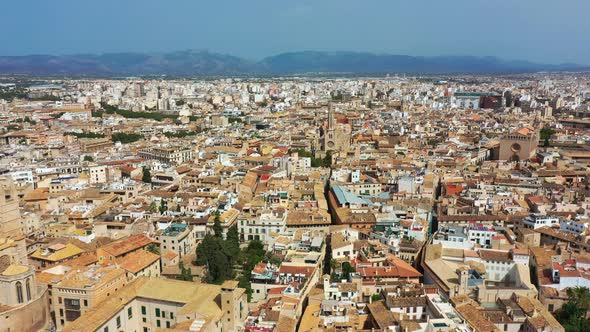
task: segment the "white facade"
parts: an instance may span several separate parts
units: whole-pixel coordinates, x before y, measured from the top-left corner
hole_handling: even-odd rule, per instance
[[[252,240],[257,239],[268,245],[272,245],[274,238],[273,233],[278,234],[285,233],[286,229],[285,230],[286,225],[287,211],[281,215],[277,213],[271,212],[263,213],[258,217],[256,218],[243,219],[238,221],[238,232],[243,235],[244,240]]]
[[[34,179],[32,171],[28,170],[29,171],[16,171],[6,174],[13,179],[14,183],[18,185],[19,186],[23,186],[29,184],[34,184]]]
[[[493,228],[489,228],[485,226],[481,225],[473,225],[468,230],[468,237],[469,241],[475,244],[478,244],[485,248],[490,248],[492,239],[497,233]]]
[[[555,224],[559,224],[559,218],[555,217],[548,216],[540,214],[533,214],[523,219],[522,223],[523,223],[524,227],[534,229],[547,226],[550,227]]]
[[[107,182],[107,167],[105,166],[91,166],[89,168],[89,172],[90,178],[89,180],[90,184],[105,183]]]
[[[565,220],[560,222],[560,229],[563,231],[578,235],[585,233],[588,228],[589,223],[588,220],[582,221],[578,220],[568,221],[570,220]]]
[[[403,176],[398,179],[398,192],[416,193],[418,185],[415,178],[413,177],[407,176]]]

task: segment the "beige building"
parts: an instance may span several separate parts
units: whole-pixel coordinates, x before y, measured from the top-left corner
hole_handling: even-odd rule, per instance
[[[323,134],[321,138],[321,152],[333,151],[346,152],[350,149],[350,132],[346,130],[341,126],[337,125],[332,105],[330,103],[328,111],[328,125]]]
[[[94,166],[89,166],[89,180],[90,184],[106,183],[108,178],[108,170],[107,166],[101,165],[92,165]]]
[[[194,151],[188,148],[177,146],[151,146],[141,150],[139,152],[140,157],[150,160],[156,160],[170,164],[179,164],[190,161],[194,159],[193,152]]]
[[[0,234],[0,331],[36,331],[46,327],[49,321],[49,315],[47,303],[48,299],[47,287],[43,285],[38,285],[36,281],[35,270],[32,266],[28,265],[26,259],[26,247],[24,238],[20,237],[13,238],[5,237]]]
[[[150,331],[168,329],[179,331],[236,331],[243,329],[247,314],[247,299],[244,288],[237,288],[237,281],[228,281],[221,285],[204,284],[159,278],[146,278],[140,277],[97,307],[91,309],[63,330],[68,332],[91,331],[105,332],[122,331]]]
[[[16,188],[12,180],[5,177],[0,177],[0,234],[7,236],[19,235],[23,234],[23,229],[24,225],[21,219],[19,209],[19,200],[17,194]]]
[[[29,256],[29,258],[33,265],[40,269],[49,266],[64,262],[70,260],[79,256],[85,252],[85,250],[80,248],[75,245],[71,243],[64,244],[60,243],[56,243],[46,247],[39,248]]]
[[[117,260],[117,264],[127,272],[127,279],[130,280],[141,276],[150,277],[159,277],[161,274],[161,256],[142,249],[133,252]]]
[[[538,147],[539,135],[538,131],[532,128],[525,127],[514,132],[503,136],[500,140],[499,160],[508,160],[512,161],[525,160],[529,159],[535,155]]]
[[[92,307],[96,306],[119,291],[127,284],[126,271],[113,265],[108,267],[93,266],[82,269],[73,269],[66,273],[62,279],[52,285],[52,304],[56,322],[57,330],[60,331],[70,322],[75,320]]]
[[[160,252],[164,253],[170,250],[178,254],[179,258],[188,254],[193,253],[199,240],[203,239],[206,231],[205,227],[201,227],[203,232],[197,232],[197,227],[181,223],[172,223],[169,227],[157,233],[156,240],[160,242]]]
[[[97,249],[97,256],[99,264],[104,265],[108,265],[114,263],[119,259],[123,258],[136,251],[147,248],[147,246],[153,243],[158,244],[157,242],[142,234],[137,234],[110,243]]]

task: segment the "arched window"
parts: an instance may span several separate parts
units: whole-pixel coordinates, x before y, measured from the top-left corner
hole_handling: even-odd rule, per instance
[[[20,281],[16,283],[16,285],[17,299],[18,303],[23,303],[23,297],[22,284]]]
[[[27,279],[26,282],[26,287],[27,301],[31,301],[31,292],[30,283],[30,279]]]

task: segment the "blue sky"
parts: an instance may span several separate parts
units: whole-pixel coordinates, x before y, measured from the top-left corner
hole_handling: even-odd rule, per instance
[[[162,52],[190,49],[203,49],[256,59],[282,52],[304,50],[343,50],[415,55],[490,55],[510,59],[519,59],[550,63],[572,62],[590,65],[590,0],[315,0],[52,0],[4,0],[0,8],[0,55],[97,53],[134,51],[149,52]]]

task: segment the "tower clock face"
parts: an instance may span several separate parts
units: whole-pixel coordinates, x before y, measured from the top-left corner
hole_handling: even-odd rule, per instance
[[[335,145],[336,144],[332,141],[328,141],[327,143],[327,147],[329,148],[333,148]]]

